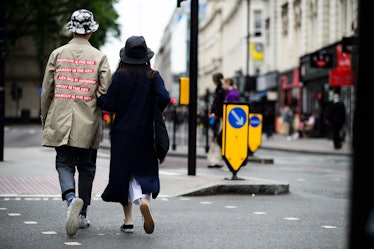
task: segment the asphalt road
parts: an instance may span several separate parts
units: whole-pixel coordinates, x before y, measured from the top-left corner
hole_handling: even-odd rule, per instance
[[[131,234],[122,233],[119,228],[123,221],[122,207],[116,203],[105,203],[96,195],[90,207],[88,216],[92,224],[90,228],[81,230],[72,238],[66,236],[64,226],[67,208],[65,203],[57,195],[27,196],[0,196],[0,248],[9,249],[25,248],[32,249],[77,247],[86,248],[114,249],[119,248],[150,248],[155,249],[184,248],[193,249],[197,248],[232,249],[236,248],[257,249],[342,249],[347,248],[347,243],[349,222],[350,158],[343,156],[327,156],[271,151],[259,151],[258,156],[274,157],[274,164],[250,163],[240,169],[238,176],[264,178],[290,182],[290,193],[271,196],[253,195],[220,195],[200,197],[161,197],[151,201],[151,208],[156,224],[154,234],[148,235],[142,230],[142,220],[138,208],[134,207],[135,232]],[[27,148],[41,138],[26,129],[10,136],[6,134],[6,146],[15,146],[21,142]],[[186,173],[186,158],[176,157],[169,157],[160,168],[164,173],[180,175]],[[198,172],[208,171],[223,177],[231,175],[227,168],[215,169],[206,169],[206,159],[197,159]],[[107,164],[109,159],[108,151],[100,149],[99,162]]]
[[[122,233],[119,228],[123,220],[122,208],[119,204],[103,202],[99,199],[93,201],[89,211],[89,218],[92,225],[87,229],[82,229],[72,238],[66,237],[64,223],[66,215],[66,207],[60,199],[52,198],[0,198],[0,218],[1,222],[0,247],[4,249],[29,248],[42,249],[75,247],[82,248],[101,248],[105,249],[128,248],[151,248],[155,249],[174,248],[219,248],[226,249],[230,248],[263,249],[297,249],[346,248],[347,208],[347,199],[314,198],[292,194],[285,196],[226,196],[161,198],[152,201],[151,206],[155,222],[155,230],[153,234],[149,235],[142,230],[142,220],[138,208],[134,209],[135,230],[133,234]]]

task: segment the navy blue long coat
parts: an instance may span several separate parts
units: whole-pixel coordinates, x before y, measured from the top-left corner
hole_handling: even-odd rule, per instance
[[[118,202],[126,206],[128,202],[128,197],[129,181],[132,175],[138,181],[142,188],[143,193],[152,193],[152,197],[156,198],[160,190],[159,173],[159,164],[154,150],[152,100],[152,84],[151,80],[147,75],[149,68],[145,66],[138,66],[136,70],[131,70],[131,73],[127,73],[122,69],[115,72],[113,76],[111,84],[106,95],[101,95],[98,99],[98,105],[101,109],[115,113],[115,118],[110,132],[111,144],[111,151],[109,181],[102,195],[103,200],[109,202]],[[165,109],[170,100],[170,96],[164,85],[162,78],[158,72],[153,79],[153,89],[160,106],[161,110]]]

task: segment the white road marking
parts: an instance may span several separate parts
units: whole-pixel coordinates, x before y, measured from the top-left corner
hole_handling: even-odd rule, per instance
[[[57,232],[53,231],[44,231],[46,232],[42,232],[42,234],[50,235],[55,234],[57,234]]]
[[[110,154],[98,152],[97,155],[98,157],[110,159]]]
[[[40,201],[42,199],[39,197],[25,197],[24,200],[36,201]]]
[[[329,229],[336,228],[338,227],[334,226],[329,226],[325,225],[327,226],[321,226],[321,227]]]
[[[204,201],[199,203],[203,204],[212,204],[212,202],[206,201]]]
[[[24,223],[29,225],[34,224],[38,224],[38,222],[34,221],[24,221]]]
[[[21,216],[21,214],[19,213],[9,213],[8,216]]]
[[[159,174],[164,175],[179,175],[181,174],[173,172],[161,170],[160,169]]]
[[[258,215],[266,214],[266,212],[262,212],[256,211],[258,212],[252,212],[255,214],[260,214]]]
[[[283,219],[288,220],[301,220],[299,218],[293,217],[286,217]]]
[[[77,242],[64,242],[65,245],[74,246],[81,245],[81,243]]]

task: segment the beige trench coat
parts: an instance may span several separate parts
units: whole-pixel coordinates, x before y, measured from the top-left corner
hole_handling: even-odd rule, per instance
[[[54,50],[50,56],[46,68],[42,85],[41,102],[41,118],[43,130],[42,143],[43,146],[55,147],[65,145],[82,148],[89,148],[98,149],[101,139],[102,129],[101,110],[97,107],[95,91],[98,89],[101,94],[105,94],[110,83],[111,77],[110,67],[107,56],[92,46],[88,40],[80,38],[73,38],[69,43]]]

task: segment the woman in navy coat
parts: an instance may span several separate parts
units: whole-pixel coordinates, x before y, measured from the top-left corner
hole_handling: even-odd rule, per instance
[[[154,229],[154,222],[149,208],[150,198],[155,199],[160,191],[159,172],[159,163],[154,150],[152,94],[154,94],[162,112],[170,101],[170,96],[164,85],[164,81],[158,72],[152,69],[149,62],[154,54],[147,46],[143,36],[133,36],[127,39],[125,46],[120,52],[121,60],[106,94],[101,96],[98,92],[98,106],[103,110],[116,113],[111,129],[111,152],[109,181],[102,195],[102,199],[107,202],[119,202],[123,207],[125,219],[120,229],[124,232],[133,232],[132,203],[139,205],[144,221],[144,230],[148,233],[152,233]]]

